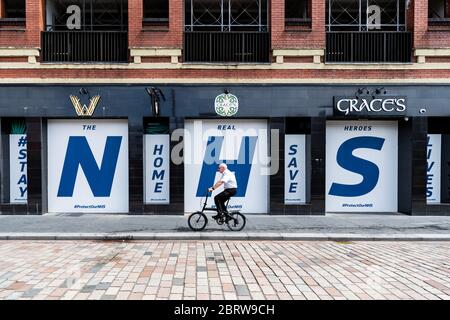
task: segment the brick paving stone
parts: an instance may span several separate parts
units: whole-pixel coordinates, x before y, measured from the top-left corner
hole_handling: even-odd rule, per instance
[[[197,300],[209,300],[210,298],[209,294],[202,293],[198,293],[197,296]]]
[[[127,300],[130,294],[130,292],[122,291],[123,292],[119,292],[116,296],[116,299],[119,300]]]
[[[0,256],[9,258],[0,260],[0,299],[219,299],[415,299],[448,300],[450,296],[450,244],[446,242],[360,242],[338,243],[334,242],[270,241],[228,241],[224,244],[213,241],[134,241],[126,243],[87,241],[0,241]]]
[[[207,286],[200,286],[202,285],[196,287],[198,295],[199,293],[202,294],[208,294],[209,292],[209,287]]]
[[[143,294],[141,293],[130,293],[129,297],[127,298],[130,300],[141,300],[143,296]]]
[[[251,293],[248,290],[247,286],[241,285],[235,285],[236,292],[238,296],[247,296]]]

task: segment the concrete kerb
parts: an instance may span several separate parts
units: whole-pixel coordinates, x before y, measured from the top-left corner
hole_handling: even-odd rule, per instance
[[[86,240],[109,241],[153,240],[193,241],[206,240],[245,241],[243,240],[258,241],[335,241],[341,242],[350,241],[450,241],[450,235],[436,234],[346,234],[321,233],[273,233],[255,232],[251,233],[243,232],[174,232],[172,233],[0,233],[0,240]]]

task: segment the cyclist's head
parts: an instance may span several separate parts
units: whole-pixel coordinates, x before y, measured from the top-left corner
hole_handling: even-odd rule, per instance
[[[225,163],[221,163],[219,166],[219,170],[221,174],[222,173],[227,169],[227,165]]]

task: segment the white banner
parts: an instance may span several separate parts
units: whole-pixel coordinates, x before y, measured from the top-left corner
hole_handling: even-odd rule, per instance
[[[427,138],[428,141],[427,146],[427,186],[426,190],[427,202],[428,204],[432,204],[441,203],[441,134],[429,134]]]
[[[94,212],[123,213],[128,212],[129,191],[128,186],[128,125],[126,120],[48,120],[48,212]]]
[[[145,142],[145,155],[144,159],[145,163],[145,202],[151,204],[170,204],[170,136],[167,134],[148,134],[144,136]]]
[[[235,173],[238,186],[236,195],[231,198],[228,209],[233,210],[240,210],[245,213],[268,213],[268,170],[266,170],[268,163],[268,142],[267,121],[263,120],[221,119],[223,120],[186,120],[185,125],[186,132],[184,142],[185,190],[185,212],[193,212],[201,209],[201,201],[206,194],[207,189],[220,179],[220,174],[217,170],[220,163],[225,162],[230,170]],[[209,207],[214,206],[213,198],[224,189],[221,187],[213,192],[212,197],[209,201]]]
[[[305,141],[305,135],[295,134],[290,135],[285,135],[285,204],[302,204],[306,203],[306,158],[305,154],[306,150]]]
[[[9,136],[10,168],[10,203],[27,203],[27,134],[12,134]]]
[[[398,127],[397,122],[391,121],[327,121],[326,133],[326,212],[398,212],[398,207]]]

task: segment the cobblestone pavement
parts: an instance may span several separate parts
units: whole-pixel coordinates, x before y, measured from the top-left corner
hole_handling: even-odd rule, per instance
[[[450,299],[450,242],[355,242],[233,241],[133,241],[129,242],[73,241],[0,241],[0,299],[446,299]]]

